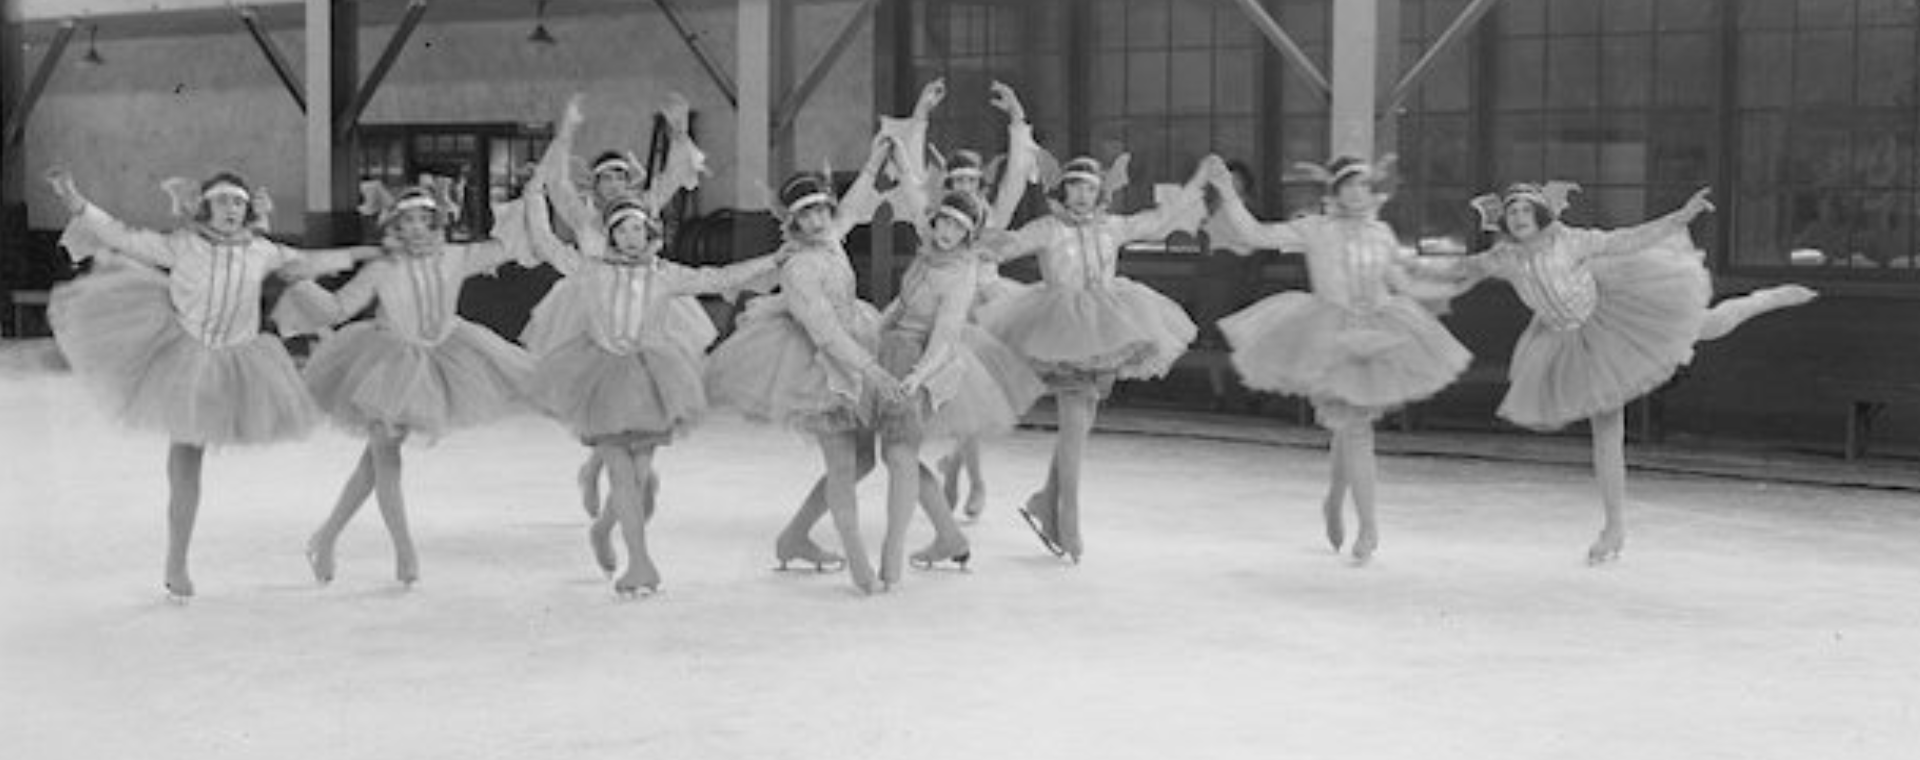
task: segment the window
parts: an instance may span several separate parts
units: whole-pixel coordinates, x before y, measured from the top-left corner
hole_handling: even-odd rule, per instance
[[[1002,81],[1016,89],[1039,140],[1059,152],[1067,143],[1068,124],[1066,79],[1066,3],[1019,0],[918,0],[910,6],[912,81],[902,108],[910,108],[921,85],[945,76],[949,95],[930,120],[928,142],[938,150],[973,149],[990,159],[1006,148],[1005,115],[987,103],[990,82]]]
[[[1675,208],[1696,189],[1714,182],[1715,151],[1722,143],[1715,114],[1719,79],[1719,3],[1714,0],[1548,0],[1507,4],[1483,21],[1482,34],[1492,34],[1492,69],[1475,78],[1489,89],[1492,189],[1511,183],[1564,179],[1580,183],[1584,189],[1567,213],[1570,224],[1611,228],[1634,225]],[[1421,126],[1432,120],[1440,135],[1419,129],[1420,144],[1465,145],[1447,140],[1447,132],[1460,129],[1449,115],[1430,120],[1422,113]],[[1443,189],[1449,168],[1420,150],[1424,181]],[[1710,251],[1716,249],[1712,225],[1697,225],[1697,242]]]
[[[1472,138],[1476,35],[1460,42],[1435,63],[1417,88],[1407,96],[1398,119],[1398,168],[1402,181],[1398,194],[1384,209],[1384,216],[1408,243],[1429,250],[1456,252],[1470,248],[1477,235],[1477,218],[1467,209],[1470,198],[1482,191]],[[1402,0],[1399,21],[1400,35],[1399,64],[1402,72],[1411,68],[1466,6],[1462,0]]]
[[[492,225],[491,206],[512,199],[529,176],[551,137],[549,129],[516,124],[439,125],[385,124],[361,127],[357,160],[361,180],[379,180],[394,188],[413,183],[422,174],[449,177],[464,185],[461,216],[448,231],[450,239],[461,241],[485,238]]]
[[[1920,124],[1916,94],[1916,4],[1873,0],[1803,0],[1742,4],[1738,22],[1738,150],[1734,162],[1739,193],[1734,209],[1735,268],[1762,269],[1812,265],[1833,276],[1858,279],[1913,278],[1917,263],[1914,218],[1920,202],[1920,180],[1916,179],[1914,147]]]
[[[1152,184],[1184,182],[1208,152],[1250,161],[1255,157],[1261,51],[1265,43],[1237,7],[1217,0],[1130,0],[1099,5],[1091,32],[1090,153],[1106,162],[1124,152],[1132,154],[1131,173],[1133,181],[1116,201],[1118,209],[1136,209],[1152,205]]]

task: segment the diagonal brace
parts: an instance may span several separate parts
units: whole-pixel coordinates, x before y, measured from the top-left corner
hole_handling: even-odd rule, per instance
[[[60,58],[75,32],[77,25],[73,18],[62,21],[47,52],[39,63],[29,84],[12,110],[4,126],[5,145],[10,148],[17,146],[24,135],[27,118],[43,92]]]
[[[241,21],[294,101],[299,110],[304,113],[307,107],[304,86],[283,51],[262,26],[256,9],[251,6],[243,6],[236,9]]]
[[[348,107],[336,116],[334,128],[338,139],[345,139],[356,125],[361,115],[374,96],[427,9],[428,0],[409,0],[409,6],[398,27],[351,103]]]
[[[1275,48],[1318,92],[1324,98],[1330,99],[1332,90],[1330,82],[1325,74],[1286,32],[1258,0],[1233,0],[1268,39]]]
[[[1498,4],[1499,0],[1473,0],[1430,46],[1398,82],[1389,96],[1375,112],[1383,117],[1394,113],[1423,81],[1441,55],[1454,47],[1473,30],[1488,11]]]
[[[738,111],[738,100],[737,89],[732,79],[700,42],[698,33],[691,30],[671,0],[654,0],[655,3],[702,66],[729,103]]]
[[[799,85],[783,99],[775,112],[773,123],[773,135],[776,140],[782,139],[792,128],[799,111],[824,80],[839,58],[850,45],[859,32],[872,18],[880,0],[865,0],[849,20]]]

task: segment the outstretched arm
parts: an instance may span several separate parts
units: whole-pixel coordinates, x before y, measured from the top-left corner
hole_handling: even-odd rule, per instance
[[[352,269],[356,263],[380,257],[384,252],[379,246],[365,245],[318,249],[302,249],[273,244],[278,260],[274,268],[279,275],[292,279],[309,279]]]
[[[752,283],[775,273],[792,254],[790,249],[783,248],[771,254],[723,266],[690,267],[667,262],[662,270],[665,290],[675,294],[725,293],[747,288]]]
[[[1125,242],[1163,237],[1172,231],[1197,225],[1204,214],[1204,197],[1201,189],[1207,182],[1213,164],[1220,160],[1214,156],[1208,156],[1170,202],[1141,212],[1120,217],[1120,239]]]
[[[72,175],[65,168],[57,167],[48,171],[45,177],[57,197],[72,216],[61,238],[61,244],[76,261],[110,253],[117,253],[152,266],[170,269],[177,256],[167,234],[126,225],[92,203],[79,191]]]
[[[1233,183],[1231,174],[1217,158],[1211,157],[1203,169],[1208,175],[1208,180],[1218,195],[1220,201],[1217,213],[1234,233],[1253,246],[1245,251],[1234,249],[1237,254],[1246,255],[1257,249],[1265,248],[1299,252],[1307,247],[1304,231],[1298,222],[1262,223],[1248,210]]]
[[[1670,236],[1685,232],[1692,220],[1701,214],[1716,209],[1709,197],[1711,188],[1701,188],[1692,195],[1682,207],[1663,216],[1634,227],[1606,232],[1596,253],[1603,255],[1634,252],[1648,248]]]
[[[876,177],[893,150],[891,139],[875,139],[866,163],[852,185],[839,201],[832,226],[832,237],[837,240],[842,239],[857,225],[868,222],[881,201],[881,197],[876,187]]]

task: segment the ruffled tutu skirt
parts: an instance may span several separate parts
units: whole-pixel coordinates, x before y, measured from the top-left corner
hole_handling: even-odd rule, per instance
[[[1197,327],[1176,302],[1129,278],[1117,277],[1105,287],[1072,289],[1041,285],[1025,287],[983,307],[977,316],[981,325],[1018,354],[1024,357],[1043,378],[1113,375],[1128,379],[1156,378],[1167,373],[1197,335]]]
[[[530,393],[534,403],[584,441],[635,433],[654,435],[683,433],[701,418],[708,407],[697,356],[674,340],[643,344],[635,354],[621,355],[606,350],[584,333],[578,333],[536,360]]]
[[[1586,260],[1598,286],[1595,312],[1577,328],[1556,330],[1536,318],[1519,338],[1510,363],[1510,387],[1497,413],[1514,424],[1538,430],[1552,430],[1601,412],[1619,408],[1666,383],[1679,367],[1689,362],[1711,299],[1712,285],[1700,252],[1683,236],[1674,236],[1651,248],[1636,253],[1593,257]]]
[[[145,266],[131,265],[91,274],[53,289],[48,313],[58,345],[76,372],[98,393],[112,415],[130,427],[166,433],[172,440],[203,445],[256,444],[295,439],[309,432],[320,414],[289,354],[275,336],[261,334],[235,346],[216,348],[205,344],[182,329],[170,298],[168,276]]]
[[[711,354],[706,372],[706,386],[715,405],[737,411],[751,421],[781,425],[812,434],[836,433],[872,426],[877,420],[877,395],[860,375],[840,366],[815,344],[803,327],[785,309],[783,295],[756,298],[741,318],[740,327]],[[856,342],[871,351],[878,349],[879,315],[868,303],[856,301],[854,316],[845,327]]]
[[[1271,296],[1220,320],[1218,324],[1231,349],[1230,357],[1244,384],[1253,389],[1336,401],[1349,406],[1382,410],[1429,397],[1447,386],[1470,364],[1471,354],[1433,315],[1409,298],[1391,298],[1372,311],[1357,312],[1306,292],[1294,291]]]
[[[562,279],[537,303],[520,335],[520,342],[533,357],[545,355],[563,342],[586,331],[587,319],[586,312],[590,303],[570,280]],[[688,295],[672,297],[661,314],[664,321],[663,332],[673,340],[684,345],[697,357],[702,357],[718,338],[718,330],[696,297]]]
[[[340,330],[318,346],[304,368],[304,376],[320,408],[336,423],[353,432],[365,434],[376,424],[403,428],[431,437],[496,419],[510,412],[528,384],[534,366],[525,352],[487,329],[459,319],[448,337],[437,345],[425,345],[405,340],[372,322],[358,322]]]
[[[881,422],[883,432],[933,438],[975,438],[1006,433],[1016,427],[1021,416],[1046,392],[1046,386],[1020,357],[984,330],[970,324],[962,329],[952,353],[905,404],[882,407]],[[906,378],[924,355],[929,335],[920,331],[888,330],[882,334],[878,359],[882,366],[897,377]]]

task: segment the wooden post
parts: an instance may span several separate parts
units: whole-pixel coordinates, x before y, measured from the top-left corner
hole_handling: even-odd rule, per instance
[[[1377,86],[1380,0],[1342,0],[1333,4],[1331,69],[1332,73],[1332,95],[1329,148],[1333,155],[1349,155],[1370,160],[1375,152],[1375,110]],[[1397,46],[1397,39],[1385,42]]]
[[[735,150],[737,207],[744,218],[766,209],[765,204],[778,201],[768,196],[769,190],[778,191],[770,170],[770,138],[773,0],[740,0],[738,10],[737,45],[738,106]],[[747,218],[736,222],[733,258],[739,260],[761,253],[762,242],[747,232],[758,227]]]
[[[314,246],[338,245],[359,238],[359,219],[353,209],[357,204],[357,180],[353,166],[355,137],[350,133],[343,136],[334,130],[335,119],[353,100],[357,86],[357,0],[306,0],[305,13],[306,30],[305,73],[307,100],[307,203],[305,243]]]

